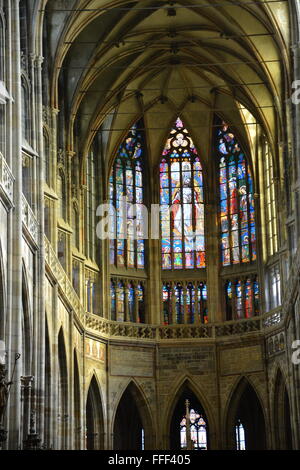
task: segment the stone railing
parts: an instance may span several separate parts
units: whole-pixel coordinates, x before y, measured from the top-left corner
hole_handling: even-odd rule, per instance
[[[49,270],[59,286],[60,292],[73,311],[75,316],[83,328],[89,330],[95,334],[105,338],[116,337],[131,340],[161,341],[166,340],[183,340],[214,339],[258,332],[264,332],[270,328],[272,333],[277,326],[282,326],[284,317],[280,308],[271,311],[261,316],[234,321],[228,321],[220,323],[209,323],[202,325],[189,325],[185,324],[175,325],[165,325],[167,326],[149,324],[126,322],[116,322],[85,311],[78,296],[57,257],[48,239],[45,236],[45,260]]]
[[[13,204],[13,189],[14,177],[6,161],[1,153],[0,154],[0,187],[3,194],[6,197],[8,201],[10,206],[14,205]]]
[[[22,222],[35,243],[38,243],[38,229],[39,225],[34,213],[31,208],[24,195],[22,195]]]
[[[85,320],[85,311],[82,306],[81,301],[73,287],[71,282],[68,276],[64,270],[57,257],[55,252],[52,247],[48,239],[45,236],[45,261],[51,273],[56,280],[60,289],[61,293],[66,300],[69,304],[73,311],[75,315],[83,327]]]
[[[140,324],[125,322],[117,322],[105,319],[94,314],[86,313],[86,317],[85,324],[86,328],[92,330],[105,337],[120,337],[129,339],[162,340],[182,340],[205,339],[213,339],[262,331],[273,326],[277,326],[281,324],[283,319],[281,313],[277,310],[262,316],[235,321],[231,321],[220,323],[214,323],[203,325],[172,325],[164,326],[158,325]]]

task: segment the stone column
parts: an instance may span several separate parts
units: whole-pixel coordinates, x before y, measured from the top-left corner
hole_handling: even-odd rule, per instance
[[[8,306],[7,315],[8,377],[10,377],[15,364],[14,379],[14,383],[11,387],[7,410],[8,436],[7,448],[12,449],[18,449],[21,445],[21,390],[19,384],[19,380],[22,373],[22,361],[20,360],[15,363],[15,353],[21,353],[22,345],[22,328],[21,323],[22,301],[22,165],[21,150],[22,146],[21,123],[21,85],[20,52],[19,9],[19,0],[11,0],[9,9],[11,24],[11,49],[13,52],[13,58],[11,61],[11,92],[14,102],[8,122],[11,132],[11,168],[15,178],[14,187],[14,203],[15,207],[11,218],[8,225],[8,235],[10,240],[8,262],[8,277],[7,281],[8,289]]]

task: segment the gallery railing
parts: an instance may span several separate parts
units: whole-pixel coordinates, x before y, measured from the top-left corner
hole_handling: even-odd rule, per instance
[[[0,155],[0,190],[6,201],[12,208],[13,202],[13,189],[14,177],[11,171],[9,166],[3,156],[1,152]]]
[[[70,307],[78,323],[82,328],[107,338],[112,337],[117,337],[130,340],[134,339],[146,341],[179,340],[197,340],[201,339],[206,340],[238,335],[277,330],[283,323],[283,316],[280,308],[271,311],[264,315],[236,321],[230,321],[219,323],[195,324],[157,325],[138,323],[113,321],[91,313],[87,313],[83,307],[80,299],[74,289],[68,277],[60,263],[48,239],[45,236],[45,258],[48,269],[56,280],[59,287],[60,295],[64,297],[66,302]]]

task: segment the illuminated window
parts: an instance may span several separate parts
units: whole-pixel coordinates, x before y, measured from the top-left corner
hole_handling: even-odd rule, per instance
[[[111,205],[116,209],[116,216],[115,225],[116,239],[110,240],[110,263],[119,267],[136,268],[144,268],[145,262],[145,241],[141,237],[143,233],[142,227],[144,214],[141,206],[144,202],[143,179],[143,164],[144,146],[142,133],[138,130],[144,126],[141,121],[133,126],[128,134],[120,146],[115,160],[109,182],[109,196]],[[135,210],[132,209],[134,204]]]
[[[255,275],[254,278],[250,278],[243,280],[227,281],[225,285],[226,309],[226,320],[230,320],[248,318],[259,315],[259,288],[257,278]]]
[[[225,266],[241,263],[246,263],[256,259],[256,240],[255,217],[253,193],[253,184],[251,175],[247,160],[235,136],[224,121],[221,126],[217,128],[217,147],[219,158],[220,184],[220,209],[222,264]]]
[[[277,219],[277,212],[275,192],[274,175],[273,161],[269,146],[266,142],[265,144],[265,149],[263,161],[264,163],[264,174],[265,196],[266,200],[265,206],[266,228],[267,232],[266,237],[268,249],[268,255],[271,256],[278,251]]]
[[[207,427],[206,423],[203,418],[198,412],[191,408],[190,413],[190,436],[192,443],[193,449],[198,450],[207,450]],[[187,425],[186,416],[184,416],[180,423],[180,441],[182,449],[187,449],[187,431],[186,427]]]
[[[202,166],[192,139],[180,118],[178,118],[169,136],[164,149],[160,166],[160,200],[162,245],[162,266],[163,270],[178,269],[192,269],[205,267],[204,213]]]
[[[246,450],[245,441],[245,431],[243,426],[240,420],[239,419],[235,427],[236,437],[236,449],[239,450]]]

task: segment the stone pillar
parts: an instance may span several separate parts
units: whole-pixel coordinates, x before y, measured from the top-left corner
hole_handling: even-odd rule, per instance
[[[11,168],[15,178],[14,187],[14,203],[15,207],[8,228],[8,234],[10,241],[8,261],[8,277],[7,281],[8,289],[7,331],[8,361],[8,377],[10,377],[14,369],[14,383],[11,387],[7,410],[8,436],[7,447],[10,449],[18,449],[21,445],[21,389],[19,383],[20,376],[22,375],[22,361],[20,360],[15,363],[15,354],[21,353],[22,345],[22,328],[21,323],[22,301],[22,165],[21,150],[22,146],[21,123],[21,83],[20,52],[19,9],[19,0],[11,0],[10,4],[11,34],[11,45],[13,53],[13,59],[11,62],[11,93],[15,102],[11,110],[10,121],[11,135]]]

